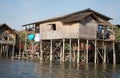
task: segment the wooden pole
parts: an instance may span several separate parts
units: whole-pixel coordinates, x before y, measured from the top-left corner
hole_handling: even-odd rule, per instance
[[[1,43],[0,49],[1,53],[0,52],[0,57],[2,57],[2,45]]]
[[[113,41],[113,64],[116,64],[116,58],[115,47],[115,43]]]
[[[32,60],[34,57],[34,42],[33,41],[31,42],[32,50],[29,51],[31,51],[31,55],[30,53]],[[26,52],[26,53],[28,57],[28,52]]]
[[[19,49],[19,56],[20,58],[21,48],[22,48],[21,41],[21,36],[20,34],[20,38]]]
[[[23,54],[23,59],[24,57],[25,52],[26,54],[27,48],[27,30],[25,33],[25,43],[24,50],[22,56]],[[26,25],[25,28],[26,29],[27,29]]]
[[[63,56],[62,59],[63,57],[62,62],[66,61],[65,60],[64,58],[65,56],[65,52],[64,54],[65,50],[65,39],[63,39],[63,52],[62,50],[63,54],[62,52]]]
[[[43,55],[42,44],[42,39],[40,42],[40,61],[44,60],[43,59]]]
[[[72,55],[71,44],[71,39],[69,40],[70,48],[70,63],[72,59]]]
[[[73,62],[75,62],[75,50],[73,50]]]
[[[60,52],[60,63],[62,63],[62,58],[63,60],[62,56],[63,56],[62,50],[62,46],[61,45]]]
[[[25,39],[24,50],[22,54],[23,59],[24,57],[24,55],[26,51],[27,47],[27,42],[26,44],[27,40],[27,37],[25,37]]]
[[[103,63],[106,64],[106,54],[107,56],[106,51],[106,44],[103,43],[104,49],[103,47],[104,51],[103,55],[104,53],[103,58]]]
[[[78,39],[78,45],[77,56],[77,62],[79,65],[80,59],[79,61],[80,55],[80,39]]]
[[[97,51],[97,41],[95,39],[95,49],[94,60],[95,65],[97,62],[97,54],[98,56]]]
[[[6,56],[8,59],[8,49],[9,45],[7,45],[6,48]]]
[[[3,50],[3,45],[1,43],[1,56],[2,58]]]
[[[87,40],[86,49],[86,63],[88,63],[88,46],[89,40]]]
[[[52,50],[53,52],[52,47],[52,40],[50,40],[50,45],[51,43],[50,48],[50,61],[52,61],[52,52],[53,54]]]
[[[13,42],[12,54],[12,59],[14,56],[14,47],[15,47]]]

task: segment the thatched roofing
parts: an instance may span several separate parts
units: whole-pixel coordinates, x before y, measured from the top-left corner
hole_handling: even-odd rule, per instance
[[[0,24],[0,28],[3,26],[5,26],[15,34],[18,35],[16,30],[13,29],[6,24],[4,23],[5,24]]]
[[[26,24],[22,26],[32,25],[31,24],[42,24],[42,23],[46,23],[46,22],[53,22],[53,21],[63,21],[63,22],[66,22],[69,21],[70,22],[70,21],[79,21],[81,19],[91,14],[91,13],[94,13],[96,16],[102,17],[102,18],[106,19],[107,21],[113,18],[111,18],[107,16],[97,12],[89,8],[88,9],[83,10],[69,14],[60,17],[56,17],[57,18],[47,19],[48,20],[38,21],[38,22],[33,22],[33,23]],[[75,18],[75,19],[72,19],[72,18]],[[72,19],[72,20],[71,19]]]
[[[4,23],[5,24],[0,24],[0,27],[5,26],[10,29],[11,29],[8,25]]]
[[[91,12],[87,12],[89,13],[82,13],[75,15],[70,16],[65,19],[62,20],[63,23],[68,23],[75,22],[79,21],[84,18],[93,13]]]
[[[108,26],[113,26],[110,22],[104,21],[99,21],[97,22],[99,25]]]

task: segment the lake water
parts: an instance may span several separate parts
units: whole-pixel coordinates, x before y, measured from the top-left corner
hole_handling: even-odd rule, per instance
[[[120,78],[120,65],[118,64],[115,65],[111,64],[104,65],[102,64],[98,64],[96,65],[91,63],[87,64],[80,64],[78,65],[74,63],[72,64],[67,63],[63,64],[59,64],[59,62],[50,63],[49,65],[49,62],[44,63],[36,62],[37,61],[19,60],[4,59],[0,59],[0,78]]]

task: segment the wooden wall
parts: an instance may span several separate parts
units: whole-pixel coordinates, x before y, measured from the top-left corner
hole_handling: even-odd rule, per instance
[[[51,22],[43,24],[40,25],[40,35],[41,39],[56,39],[69,38],[78,38],[78,35],[79,31],[78,33],[79,29],[79,23],[77,23],[69,25],[64,25],[60,22],[58,21],[54,21],[56,22]],[[56,24],[56,30],[55,31],[51,30],[51,25],[48,24]]]
[[[97,23],[95,23],[95,21],[91,18],[93,17],[88,17],[84,19],[82,20],[84,21],[68,24],[63,24],[63,23],[59,21],[51,22],[40,24],[40,37],[42,40],[45,39],[56,39],[71,38],[82,38],[89,39],[87,38],[92,39],[96,39],[96,33],[97,27]],[[56,24],[56,30],[52,30],[51,27],[50,23],[51,24]]]
[[[98,25],[90,16],[84,19],[80,22],[79,35],[80,38],[91,39],[96,39],[97,33],[97,25]]]

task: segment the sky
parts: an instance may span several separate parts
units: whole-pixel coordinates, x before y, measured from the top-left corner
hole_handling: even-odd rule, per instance
[[[114,19],[110,21],[113,24],[120,24],[120,0],[0,0],[0,24],[6,23],[9,26],[13,29],[18,30],[22,30],[25,28],[21,26],[23,25],[47,19],[56,17],[65,15],[71,13],[75,12],[89,8],[90,8],[98,12],[108,16]]]

